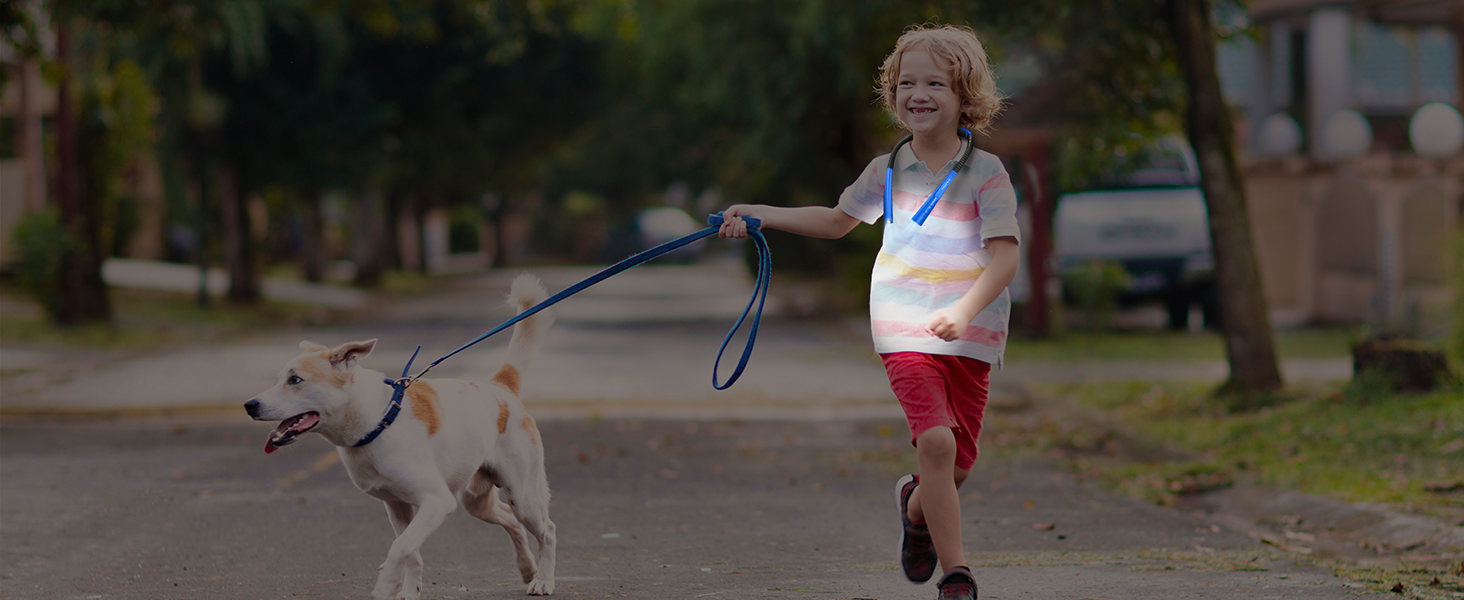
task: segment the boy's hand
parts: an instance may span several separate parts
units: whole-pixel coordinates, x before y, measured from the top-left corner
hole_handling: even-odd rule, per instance
[[[933,312],[927,320],[926,327],[935,335],[945,341],[952,341],[958,339],[965,331],[973,315],[966,314],[957,307],[949,307]]]
[[[725,239],[745,239],[749,237],[745,220],[740,216],[751,216],[752,206],[743,204],[729,206],[722,212],[724,220],[718,232],[719,237]]]

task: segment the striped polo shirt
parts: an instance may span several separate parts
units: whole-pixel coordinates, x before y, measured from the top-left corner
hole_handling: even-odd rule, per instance
[[[1007,339],[1011,300],[1007,289],[975,317],[960,338],[947,343],[925,328],[930,313],[950,306],[966,294],[991,258],[985,239],[1008,236],[1020,240],[1015,192],[998,157],[976,149],[968,168],[956,177],[923,226],[912,222],[911,216],[933,192],[956,162],[954,158],[937,172],[932,172],[907,144],[900,149],[895,163],[893,203],[894,222],[884,224],[883,242],[872,273],[870,309],[874,345],[878,354],[912,351],[930,354],[963,356],[993,364],[1001,364]],[[883,218],[883,196],[887,154],[873,159],[856,181],[844,190],[837,206],[847,214],[870,225]],[[957,156],[965,151],[966,140]]]

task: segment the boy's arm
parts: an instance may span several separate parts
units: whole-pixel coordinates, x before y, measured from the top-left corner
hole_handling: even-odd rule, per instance
[[[723,213],[725,220],[719,231],[719,236],[723,238],[744,239],[748,237],[746,223],[740,216],[761,219],[763,229],[776,229],[804,236],[827,239],[841,238],[854,228],[860,221],[836,207],[816,206],[790,207],[738,204],[727,208]]]
[[[933,312],[925,324],[931,332],[945,341],[953,341],[961,336],[973,318],[999,296],[1010,283],[1017,272],[1020,256],[1018,243],[1014,237],[997,237],[986,240],[993,259],[980,274],[968,292],[952,306]]]

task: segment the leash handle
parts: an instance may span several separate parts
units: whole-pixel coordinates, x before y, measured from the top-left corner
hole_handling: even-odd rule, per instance
[[[739,318],[724,338],[715,361],[712,376],[713,387],[719,391],[729,389],[742,374],[752,354],[771,279],[771,254],[766,240],[760,229],[761,222],[756,219],[748,218],[750,235],[755,243],[758,253],[758,272],[752,297]],[[746,343],[737,365],[725,384],[718,383],[718,373],[722,357],[731,341],[746,319],[754,304],[758,306],[750,326]],[[720,213],[713,217],[720,218]]]
[[[725,217],[723,211],[719,211],[708,216],[708,225],[719,228],[725,221],[727,217]],[[749,231],[760,229],[762,225],[761,219],[743,216],[734,216],[743,220],[747,223]]]

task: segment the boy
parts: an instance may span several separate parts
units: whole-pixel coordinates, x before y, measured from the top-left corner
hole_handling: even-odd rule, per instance
[[[931,579],[938,559],[943,570],[937,598],[948,600],[974,600],[978,591],[962,551],[959,488],[973,467],[988,392],[990,364],[1001,364],[1011,303],[1006,288],[1015,274],[1019,261],[1015,195],[999,159],[983,151],[969,152],[973,134],[988,128],[1001,103],[984,50],[973,32],[962,27],[919,27],[906,31],[880,69],[880,91],[885,105],[913,136],[894,150],[891,190],[885,190],[888,155],[874,159],[855,182],[843,191],[837,207],[734,205],[724,211],[723,238],[747,238],[744,216],[762,219],[762,226],[817,238],[840,238],[860,223],[886,218],[882,245],[872,276],[870,308],[875,346],[907,418],[920,472],[902,477],[896,486],[902,524],[901,567],[908,580],[919,584]],[[952,171],[958,171],[942,194],[938,188]]]

